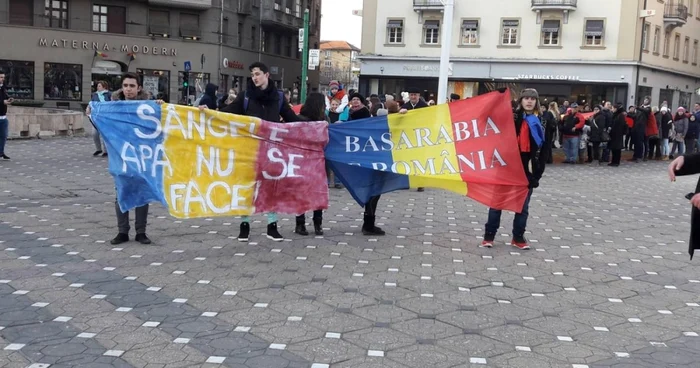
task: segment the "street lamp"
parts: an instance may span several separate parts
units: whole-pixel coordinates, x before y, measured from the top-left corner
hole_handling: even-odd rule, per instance
[[[450,57],[451,46],[454,5],[454,0],[439,0],[444,5],[441,43],[441,50],[439,74],[438,99],[437,103],[446,103],[448,100],[448,81]]]

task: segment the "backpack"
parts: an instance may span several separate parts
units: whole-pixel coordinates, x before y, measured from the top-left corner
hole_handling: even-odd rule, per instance
[[[280,113],[281,113],[284,102],[284,92],[282,91],[277,91],[279,96],[278,107]],[[244,92],[244,103],[243,101],[244,112],[247,112],[247,110],[249,103],[249,99],[247,95],[247,92],[248,91]]]

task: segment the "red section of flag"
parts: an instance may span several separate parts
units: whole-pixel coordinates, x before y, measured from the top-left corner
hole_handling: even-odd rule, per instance
[[[510,92],[494,92],[454,103],[449,105],[455,142],[456,153],[473,164],[474,169],[460,161],[462,180],[467,183],[467,196],[491,208],[521,212],[528,192],[528,181],[523,168],[514,126]]]
[[[284,124],[263,121],[257,135],[262,138],[257,157],[256,166],[258,188],[255,200],[255,212],[270,212],[293,213],[295,209],[304,208],[308,211],[328,208],[328,188],[325,168],[324,149],[328,141],[328,125],[324,122],[304,122]]]

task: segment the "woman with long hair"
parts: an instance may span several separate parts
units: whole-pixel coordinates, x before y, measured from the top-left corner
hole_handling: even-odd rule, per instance
[[[626,117],[626,111],[624,105],[619,103],[614,106],[612,127],[608,127],[609,138],[608,147],[611,151],[612,157],[612,162],[607,166],[616,167],[620,166],[621,156],[622,150],[625,145],[625,137],[628,127]]]
[[[555,131],[553,139],[553,147],[551,148],[556,148],[560,147],[561,143],[560,135],[559,126],[561,122],[561,115],[560,109],[558,103],[553,101],[549,105],[548,111],[553,115],[557,124],[556,125]],[[558,142],[558,147],[556,142]],[[552,162],[547,162],[550,163]]]
[[[310,93],[300,111],[299,117],[300,121],[327,121],[326,114],[325,96],[320,93]],[[314,231],[316,235],[323,235],[322,222],[323,211],[319,209],[313,211],[313,219]],[[295,233],[305,236],[309,234],[306,228],[306,218],[304,212],[296,217],[296,222]],[[326,166],[326,170],[328,173],[328,169]]]

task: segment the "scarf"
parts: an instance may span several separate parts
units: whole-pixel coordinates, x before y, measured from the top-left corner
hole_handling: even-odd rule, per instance
[[[523,112],[523,119],[527,122],[530,129],[531,134],[535,141],[537,146],[541,148],[544,142],[544,129],[540,120],[537,115],[531,114],[529,115]]]
[[[356,108],[351,105],[350,107],[350,111],[353,112],[359,111],[359,110],[367,107],[363,104],[361,104]]]
[[[102,102],[109,101],[109,99],[107,97],[109,91],[104,90],[106,91],[98,92],[97,91],[97,95],[100,102]]]

